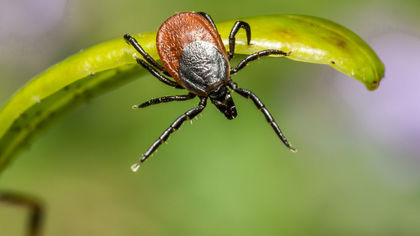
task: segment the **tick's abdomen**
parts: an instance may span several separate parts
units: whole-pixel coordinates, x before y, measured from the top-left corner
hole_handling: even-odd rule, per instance
[[[207,94],[223,84],[224,84],[228,75],[228,63],[223,55],[213,44],[203,41],[196,41],[187,45],[183,50],[180,58],[179,59],[179,67],[180,81],[185,85],[188,90],[198,94]]]
[[[196,47],[208,48],[204,43],[189,44],[196,42],[205,42],[211,44],[219,53],[215,55],[211,48],[206,54],[213,54],[209,58],[202,61],[214,61],[218,61],[220,56],[225,60],[228,67],[226,50],[220,37],[217,31],[206,18],[196,13],[187,12],[175,15],[166,20],[158,30],[156,41],[157,51],[166,70],[176,81],[180,85],[194,93],[200,95],[205,95],[201,92],[203,86],[200,85],[199,88],[192,88],[187,81],[181,79],[181,67],[180,69],[181,58],[183,55],[185,64],[191,64],[186,60],[190,61],[194,60],[189,54]],[[226,71],[229,73],[229,67]]]

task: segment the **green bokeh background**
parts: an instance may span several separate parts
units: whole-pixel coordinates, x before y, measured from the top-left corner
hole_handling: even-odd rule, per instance
[[[399,126],[401,121],[380,120],[391,114],[377,113],[364,114],[365,107],[395,106],[374,95],[399,97],[407,93],[403,87],[387,95],[386,89],[392,81],[410,78],[410,74],[399,77],[387,76],[378,91],[368,92],[361,83],[340,74],[329,67],[274,58],[263,58],[232,77],[240,86],[254,91],[265,103],[288,138],[300,151],[295,154],[288,151],[276,137],[252,102],[234,94],[239,116],[230,122],[210,104],[193,125],[187,123],[143,165],[137,174],[128,169],[176,117],[197,104],[196,100],[155,106],[134,112],[130,107],[154,97],[174,95],[175,91],[148,75],[79,107],[45,132],[0,177],[0,189],[29,193],[44,200],[47,212],[44,235],[420,235],[420,186],[418,133],[414,133],[413,145],[403,142],[406,133],[375,132],[364,119],[379,121],[381,130]],[[391,61],[387,64],[387,55],[402,53],[405,45],[380,43],[394,35],[404,35],[418,42],[420,34],[420,1],[303,0],[226,1],[156,0],[152,1],[54,0],[18,1],[6,0],[0,4],[5,19],[0,24],[0,105],[4,104],[14,91],[39,72],[83,48],[130,33],[156,30],[165,19],[178,11],[206,11],[217,21],[257,15],[276,14],[307,14],[327,18],[344,25],[356,32],[372,46],[384,60],[388,72],[399,66]],[[23,235],[27,213],[24,209],[0,203],[0,235]],[[404,123],[413,122],[413,133],[418,128],[419,100],[407,100],[406,113],[400,115]],[[369,98],[358,103],[351,103],[365,96]],[[389,49],[387,54],[380,50]]]

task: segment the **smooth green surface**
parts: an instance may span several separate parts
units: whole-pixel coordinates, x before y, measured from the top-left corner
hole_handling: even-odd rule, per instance
[[[133,57],[134,49],[125,43],[122,38],[103,43],[83,51],[53,66],[33,79],[13,96],[0,112],[0,170],[4,169],[17,151],[27,144],[47,124],[70,108],[104,91],[125,83],[143,72],[135,63]],[[384,73],[384,66],[370,47],[355,34],[343,27],[325,19],[307,16],[289,15],[276,15],[240,19],[251,24],[252,34],[251,47],[245,44],[245,34],[241,31],[237,36],[236,54],[249,54],[266,49],[278,49],[291,53],[288,58],[295,60],[314,63],[328,64],[341,72],[357,79],[364,83],[368,89],[376,89]],[[139,42],[153,57],[157,57],[156,49],[154,44],[155,32],[135,35]],[[218,29],[226,46],[228,36],[235,19],[217,24]]]
[[[358,36],[346,28],[329,20],[320,18],[300,15],[279,15],[275,16],[271,16],[248,18],[240,19],[247,22],[251,25],[252,33],[252,47],[246,46],[243,31],[241,35],[241,41],[237,47],[239,53],[248,54],[269,48],[281,50],[292,53],[288,58],[299,61],[314,63],[328,64],[339,71],[364,83],[369,90],[373,90],[377,88],[381,79],[384,75],[384,66],[373,50]],[[226,37],[228,36],[232,22],[227,22],[218,25],[220,33],[224,39],[224,43],[227,43]]]

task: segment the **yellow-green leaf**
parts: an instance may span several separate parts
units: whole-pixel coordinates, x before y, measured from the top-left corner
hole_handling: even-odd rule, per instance
[[[108,90],[113,89],[133,79],[146,72],[136,64],[133,58],[134,49],[126,43],[122,38],[102,43],[80,52],[51,67],[34,78],[12,96],[0,111],[0,171],[4,169],[10,162],[15,154],[25,146],[47,125],[73,107]],[[247,22],[251,25],[252,37],[251,45],[246,45],[245,33],[240,31],[236,37],[237,46],[235,52],[239,54],[251,54],[258,51],[268,49],[278,49],[292,53],[287,57],[294,60],[315,63],[328,64],[339,71],[364,83],[368,89],[372,90],[376,88],[384,74],[384,66],[373,50],[359,37],[349,30],[331,21],[316,17],[296,15],[274,15],[253,17],[240,19]],[[158,58],[155,45],[155,32],[135,35],[136,39],[153,58]],[[229,32],[236,20],[232,20],[216,24],[225,45],[227,45]]]

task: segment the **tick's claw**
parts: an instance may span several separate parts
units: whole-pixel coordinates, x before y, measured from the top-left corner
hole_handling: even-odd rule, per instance
[[[131,166],[131,170],[134,172],[137,172],[140,167],[140,164],[138,163],[136,163]]]
[[[289,149],[291,152],[296,153],[298,150],[296,148],[290,147],[289,148]]]

